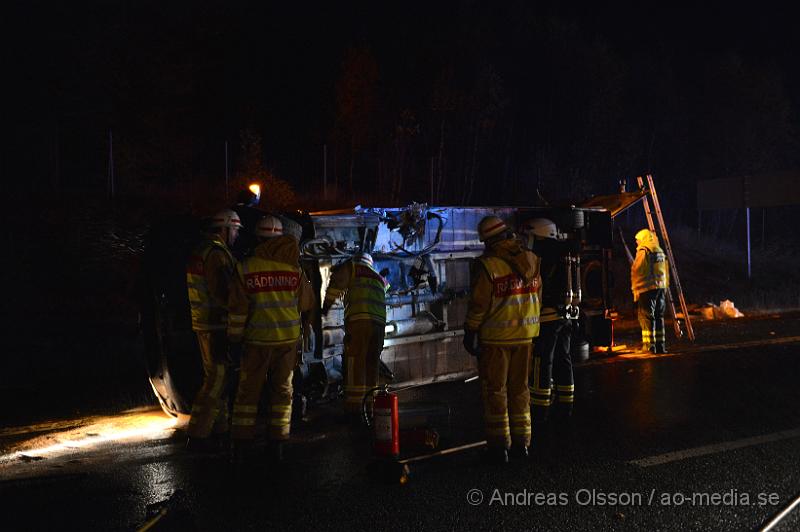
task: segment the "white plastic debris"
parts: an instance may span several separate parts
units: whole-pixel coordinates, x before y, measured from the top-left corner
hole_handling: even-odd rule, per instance
[[[718,305],[709,302],[699,309],[699,314],[706,320],[710,320],[736,318],[744,317],[744,314],[736,308],[734,303],[729,300],[724,300]]]
[[[744,314],[739,311],[735,306],[733,302],[729,300],[724,300],[720,302],[719,307],[724,316],[730,318],[737,318],[744,317]]]

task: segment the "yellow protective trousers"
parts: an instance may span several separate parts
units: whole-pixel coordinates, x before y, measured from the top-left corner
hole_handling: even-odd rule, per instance
[[[226,332],[222,331],[196,331],[201,354],[204,376],[203,383],[194,400],[187,433],[190,437],[201,438],[209,437],[212,430],[216,433],[223,433],[228,431],[228,419],[226,385],[227,361],[227,354],[228,344]]]
[[[665,289],[655,289],[646,291],[640,294],[637,303],[637,316],[642,333],[642,349],[646,351],[653,346],[665,347],[665,325],[664,316],[666,305],[666,293]]]
[[[259,400],[264,383],[267,382],[269,399],[268,420],[268,439],[273,440],[285,440],[289,439],[292,404],[292,377],[297,358],[296,353],[296,342],[289,345],[277,346],[265,346],[245,344],[241,362],[240,378],[233,410],[231,437],[237,440],[250,440],[254,439]]]
[[[385,325],[377,321],[365,319],[364,320],[346,321],[345,326],[344,351],[345,390],[345,412],[350,413],[360,413],[363,398],[368,390],[377,386],[380,355],[383,348]],[[368,407],[372,406],[370,401]]]
[[[506,345],[482,344],[479,359],[479,371],[482,387],[486,436],[489,447],[509,448],[511,444],[529,446],[531,441],[530,395],[528,385],[528,378],[530,371],[532,342],[523,344]]]

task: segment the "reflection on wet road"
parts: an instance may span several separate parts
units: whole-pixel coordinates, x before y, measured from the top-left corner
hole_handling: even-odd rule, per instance
[[[521,529],[573,530],[756,529],[789,504],[800,489],[800,388],[800,342],[748,340],[746,347],[729,349],[722,333],[717,345],[661,357],[621,357],[585,364],[576,370],[576,413],[569,422],[534,425],[532,460],[499,470],[482,464],[475,450],[413,463],[408,485],[384,484],[369,476],[369,439],[332,420],[333,411],[318,406],[308,421],[293,427],[293,442],[281,467],[259,460],[246,469],[232,468],[225,455],[187,454],[173,420],[153,410],[0,430],[0,501],[26,519],[24,528],[45,529],[82,527],[129,530],[143,525],[155,510],[173,521],[174,529],[233,530],[245,529],[450,530]],[[458,382],[414,390],[401,397],[401,401],[437,401],[450,406],[450,416],[440,428],[443,447],[483,440],[479,382]],[[541,493],[564,505],[507,505],[491,503],[494,493],[511,494],[513,500],[530,500],[527,495]],[[775,530],[800,530],[800,515],[792,511]],[[800,321],[791,325],[755,323],[763,329],[778,328],[788,335],[800,333]],[[48,500],[48,512],[37,511],[43,496]],[[701,504],[674,504],[695,497]],[[615,504],[600,504],[615,493]],[[483,495],[476,505],[476,489]]]
[[[176,420],[164,414],[159,410],[149,409],[141,412],[129,412],[114,416],[96,416],[59,423],[39,424],[29,427],[19,427],[0,431],[0,442],[5,437],[16,436],[19,440],[2,447],[3,453],[0,457],[0,464],[16,459],[34,460],[74,454],[95,449],[110,444],[134,443],[149,440],[167,438],[173,434]]]

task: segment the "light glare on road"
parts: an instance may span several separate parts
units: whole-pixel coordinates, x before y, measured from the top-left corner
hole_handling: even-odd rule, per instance
[[[37,436],[17,444],[11,452],[2,457],[4,459],[20,457],[41,458],[73,452],[79,450],[95,448],[105,443],[116,442],[131,442],[169,437],[178,420],[156,411],[137,413],[124,413],[116,416],[98,417],[91,417],[84,420],[72,420],[80,426],[60,431],[49,433],[45,436]],[[22,428],[17,428],[16,433],[23,433]]]

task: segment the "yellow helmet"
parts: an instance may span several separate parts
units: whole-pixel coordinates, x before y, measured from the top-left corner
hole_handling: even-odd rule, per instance
[[[635,238],[637,244],[642,244],[646,245],[649,244],[653,244],[658,245],[658,239],[655,233],[646,228],[642,229],[636,233]]]

